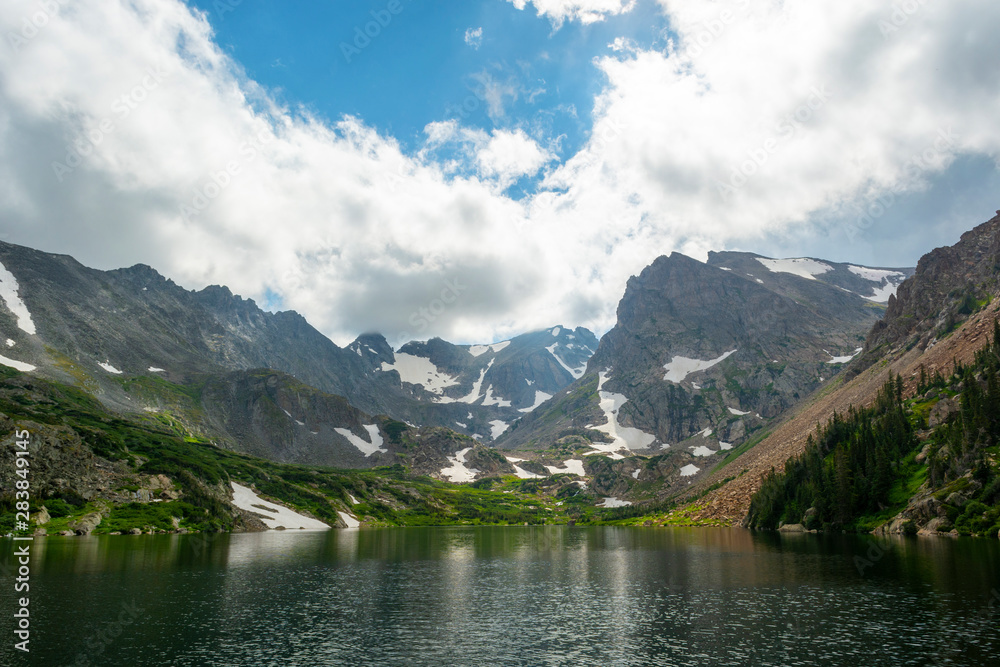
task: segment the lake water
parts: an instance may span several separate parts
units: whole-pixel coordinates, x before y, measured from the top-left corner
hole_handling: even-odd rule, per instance
[[[31,578],[31,653],[29,658],[12,650],[13,583],[7,575],[0,591],[1,664],[72,665],[818,665],[1000,665],[1000,540],[886,539],[870,537],[760,534],[737,529],[550,527],[423,528],[218,535],[121,536],[35,539]],[[9,559],[13,543],[0,539],[0,558]]]

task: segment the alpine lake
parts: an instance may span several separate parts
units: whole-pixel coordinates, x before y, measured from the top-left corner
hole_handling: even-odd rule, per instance
[[[477,526],[248,533],[35,538],[30,547],[30,654],[14,650],[14,618],[5,617],[0,665],[302,665],[855,665],[1000,665],[1000,540],[763,533],[739,529],[542,526],[506,528]],[[5,573],[0,609],[16,609],[14,542],[6,538],[0,546]]]

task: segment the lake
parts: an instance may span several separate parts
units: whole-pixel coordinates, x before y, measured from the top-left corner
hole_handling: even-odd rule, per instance
[[[792,665],[1000,665],[1000,540],[771,534],[734,529],[633,528],[544,526],[416,528],[247,534],[128,536],[36,539],[32,544],[30,658],[13,650],[11,610],[15,608],[12,579],[6,575],[0,597],[4,621],[0,663],[50,665]],[[0,539],[2,557],[9,565],[13,542]]]

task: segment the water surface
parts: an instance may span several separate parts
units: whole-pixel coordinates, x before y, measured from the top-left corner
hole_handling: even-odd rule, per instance
[[[79,665],[867,665],[1000,665],[1000,541],[766,534],[734,529],[548,527],[425,528],[206,535],[119,536],[39,539],[33,543],[31,660],[14,652],[9,638],[0,647],[0,664]],[[11,637],[14,594],[9,576],[0,593],[4,637]],[[11,541],[1,540],[2,559],[13,551]],[[989,608],[992,591],[998,614]]]

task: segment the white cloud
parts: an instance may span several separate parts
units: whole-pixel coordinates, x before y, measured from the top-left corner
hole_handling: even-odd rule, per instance
[[[476,159],[484,176],[497,178],[503,189],[521,177],[534,175],[547,163],[556,157],[542,148],[521,130],[511,131],[495,130],[488,142],[477,154]]]
[[[465,43],[474,49],[478,50],[482,43],[483,33],[483,27],[478,27],[476,28],[469,28],[465,31],[464,38]]]
[[[602,21],[608,16],[626,13],[632,10],[636,4],[634,0],[509,0],[518,10],[523,10],[529,3],[533,4],[539,16],[545,16],[549,18],[555,27],[560,27],[565,20],[577,21],[586,24]]]
[[[858,0],[830,3],[662,2],[679,39],[668,54],[634,48],[613,52],[596,62],[608,81],[594,104],[592,137],[580,151],[546,173],[542,191],[516,202],[503,189],[521,176],[537,174],[550,163],[552,140],[517,129],[481,130],[445,120],[425,127],[426,145],[412,154],[356,117],[331,123],[279,106],[215,45],[208,23],[177,0],[78,0],[28,39],[0,57],[0,214],[10,241],[73,254],[86,263],[106,268],[146,261],[188,288],[217,282],[259,299],[271,292],[340,342],[364,330],[383,330],[389,337],[442,335],[461,342],[484,342],[557,322],[607,328],[627,279],[658,255],[675,250],[695,255],[808,224],[825,211],[844,210],[885,192],[919,188],[959,155],[999,156],[1000,60],[1000,5],[983,0],[928,4],[884,37],[878,23],[893,11]],[[555,22],[615,14],[628,3],[539,2],[534,7]],[[16,1],[0,4],[0,34],[18,33],[35,3]],[[484,98],[497,119],[518,88],[483,76]],[[755,173],[723,199],[717,187],[756,156]],[[59,180],[51,164],[75,162],[76,152],[87,154]],[[430,307],[444,294],[458,297],[440,313]],[[932,146],[949,127],[956,134],[949,145]]]

